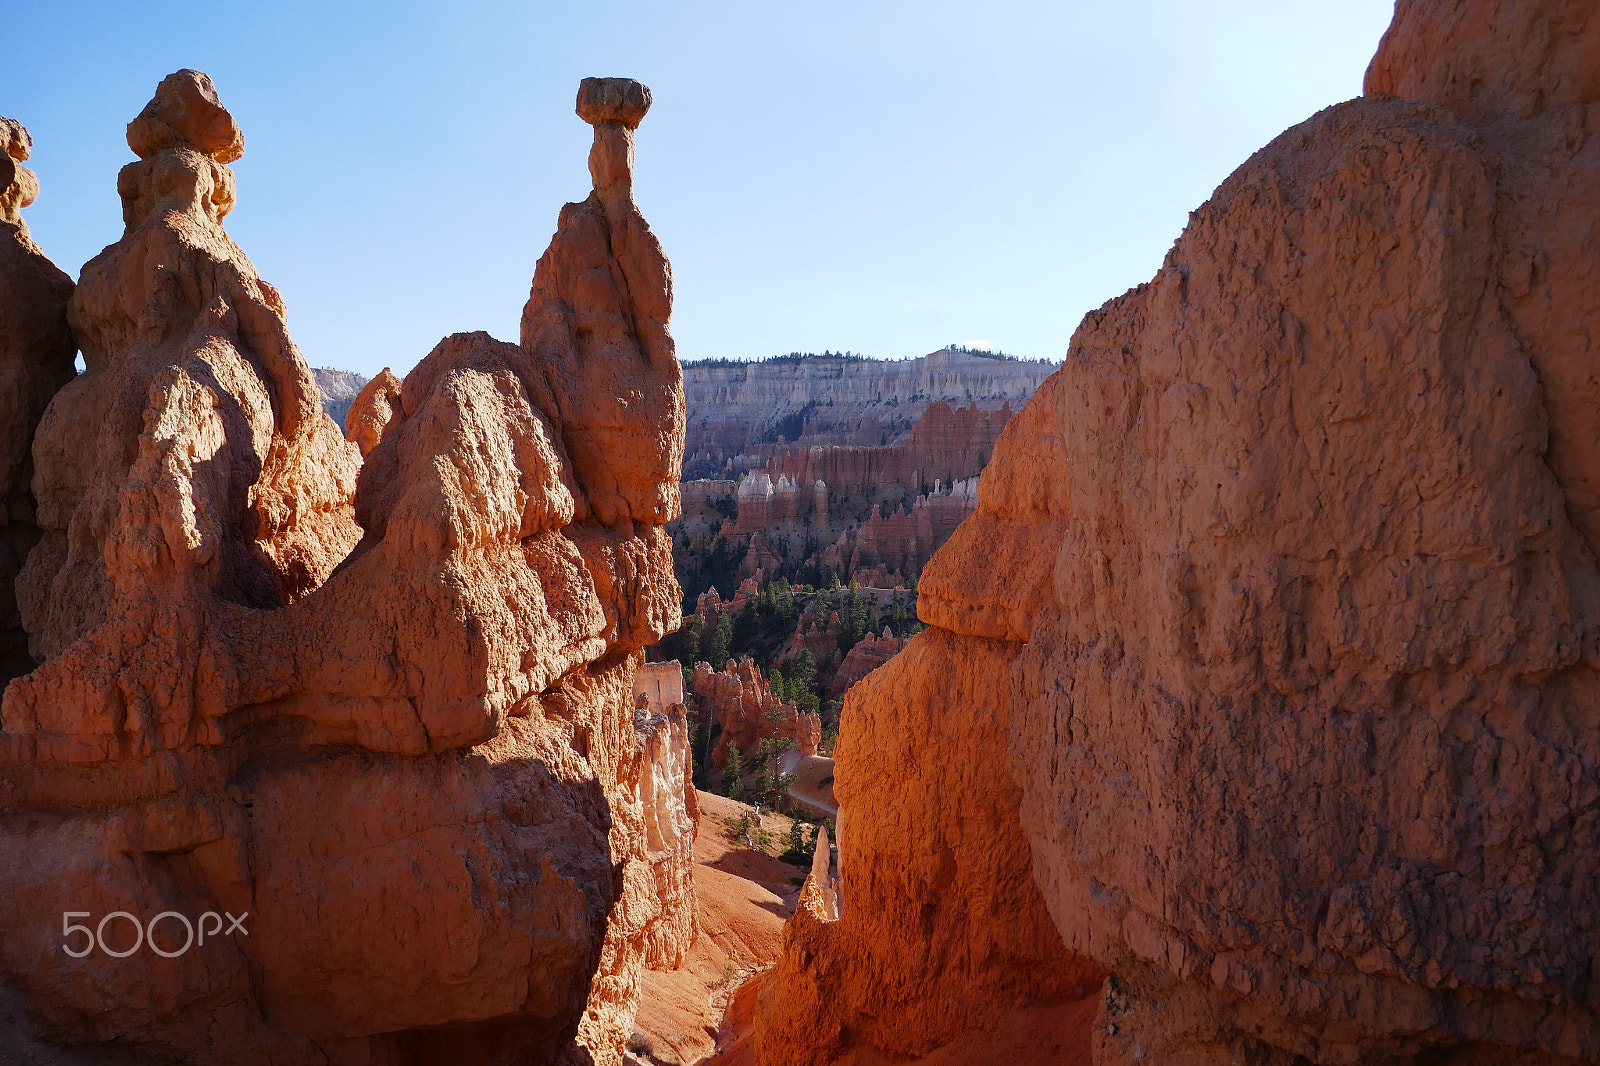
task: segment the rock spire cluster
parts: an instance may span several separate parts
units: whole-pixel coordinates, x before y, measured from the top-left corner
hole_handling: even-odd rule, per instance
[[[633,81],[585,82],[578,110],[597,123],[594,196],[565,210],[526,311],[528,347],[473,333],[448,336],[402,380],[382,374],[352,404],[350,442],[321,411],[314,377],[286,330],[283,301],[223,229],[245,140],[205,74],[177,71],[127,128],[136,160],[117,176],[126,230],[71,283],[39,256],[13,215],[35,188],[12,160],[26,156],[27,134],[6,120],[6,231],[0,244],[1,313],[31,317],[5,332],[0,364],[21,382],[3,424],[15,524],[36,514],[39,529],[15,587],[33,658],[6,689],[0,713],[0,888],[10,923],[0,943],[0,971],[37,1040],[194,1063],[437,1061],[441,1030],[474,1061],[620,1062],[644,966],[674,964],[694,934],[683,708],[638,706],[640,649],[677,625],[679,597],[662,523],[676,514],[683,403],[669,332],[670,269],[630,196],[631,137],[649,93]],[[127,957],[62,952],[61,910],[87,911],[92,922],[141,922],[173,914]],[[208,913],[247,914],[246,931],[168,956],[189,921]],[[87,370],[70,374],[74,345]]]

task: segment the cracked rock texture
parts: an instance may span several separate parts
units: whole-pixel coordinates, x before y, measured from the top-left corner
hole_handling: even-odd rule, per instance
[[[604,154],[611,206],[628,226],[625,247],[569,209],[541,270],[631,276],[631,288],[570,292],[563,315],[617,326],[576,377],[560,359],[475,333],[446,337],[401,383],[384,374],[356,402],[354,444],[321,412],[315,379],[286,331],[283,303],[222,229],[244,140],[206,75],[183,70],[165,79],[127,134],[138,159],[118,176],[127,232],[86,267],[67,313],[89,369],[56,395],[33,439],[33,487],[43,534],[17,585],[39,667],[5,689],[0,735],[0,971],[35,1042],[190,1063],[620,1062],[646,962],[679,959],[694,934],[682,720],[639,711],[634,682],[643,647],[677,625],[679,594],[661,521],[674,515],[682,404],[668,334],[667,263],[625,194],[627,158]],[[62,953],[62,910],[92,914],[249,913],[246,929],[167,959],[145,947],[123,958]],[[608,378],[648,378],[653,402],[618,411],[582,394]],[[646,440],[671,463],[663,478],[637,468],[623,441]],[[107,928],[115,949],[133,940],[122,919]],[[589,447],[590,467],[575,465],[566,441]],[[183,935],[171,918],[159,931],[168,949]],[[650,321],[643,340],[619,325]]]
[[[1596,568],[1600,419],[1594,326],[1600,319],[1600,79],[1600,14],[1592,4],[1402,1],[1368,75],[1367,96],[1322,111],[1255,154],[1196,213],[1155,279],[1087,316],[1061,370],[1062,477],[1073,518],[1016,676],[1010,748],[1038,880],[1067,945],[1114,971],[1096,1035],[1098,1063],[1562,1063],[1600,1059],[1600,576]]]

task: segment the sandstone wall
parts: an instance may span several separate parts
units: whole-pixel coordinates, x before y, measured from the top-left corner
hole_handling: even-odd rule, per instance
[[[1037,618],[1017,678],[1011,750],[1039,880],[1067,944],[1115,970],[1116,993],[1103,1004],[1098,1061],[1269,1062],[1565,1062],[1600,1058],[1600,892],[1593,874],[1600,860],[1600,688],[1596,671],[1600,594],[1591,494],[1597,470],[1594,316],[1600,283],[1591,248],[1600,220],[1600,129],[1593,75],[1600,20],[1590,5],[1402,2],[1372,68],[1366,97],[1325,110],[1258,152],[1196,213],[1155,280],[1086,318],[1064,365],[1064,471],[1075,519],[1056,565],[1053,601]]]
[[[285,330],[282,301],[223,230],[244,139],[204,74],[172,74],[127,131],[138,160],[119,175],[127,232],[87,266],[67,310],[89,369],[55,396],[34,439],[34,486],[43,534],[19,582],[25,623],[43,664],[5,689],[0,728],[0,979],[22,993],[26,1025],[54,1044],[192,1063],[620,1061],[644,965],[680,959],[693,930],[684,723],[635,701],[639,649],[677,624],[679,596],[661,523],[674,516],[683,408],[667,331],[667,266],[627,193],[632,131],[649,99],[637,82],[585,81],[578,109],[596,127],[591,200],[567,207],[525,312],[535,350],[470,333],[445,338],[406,378],[363,393],[365,459],[321,410],[315,379]],[[144,946],[123,958],[62,952],[61,911],[106,915],[248,913],[246,930],[167,957]],[[624,290],[564,290],[563,279],[585,269],[628,282]],[[612,377],[633,382],[624,417]],[[175,948],[183,933],[169,917],[162,944]]]

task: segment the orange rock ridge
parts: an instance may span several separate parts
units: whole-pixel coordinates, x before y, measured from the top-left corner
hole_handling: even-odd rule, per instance
[[[760,1062],[769,1066],[820,1066],[837,1061],[926,1056],[948,1046],[977,1054],[1092,993],[1103,976],[1095,964],[1067,953],[1036,885],[1018,813],[1020,794],[1006,769],[1011,670],[1023,646],[1004,625],[1011,597],[1001,582],[977,591],[988,610],[928,614],[929,589],[949,588],[988,564],[986,535],[1005,537],[1016,520],[1060,538],[1066,526],[1065,502],[1040,478],[1060,440],[1033,431],[1054,421],[1060,380],[1053,377],[1006,427],[984,479],[977,512],[928,566],[920,610],[930,628],[912,638],[894,658],[848,689],[835,754],[835,793],[839,802],[839,919],[830,921],[821,893],[805,892],[785,934],[783,958],[763,983],[755,1029]],[[1043,1062],[1082,1063],[1090,1014],[1068,1012],[1075,1029],[1034,1050]]]

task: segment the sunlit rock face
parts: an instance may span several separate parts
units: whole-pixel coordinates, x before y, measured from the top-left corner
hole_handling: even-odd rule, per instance
[[[387,374],[357,400],[351,443],[321,411],[314,378],[286,332],[283,303],[222,229],[244,140],[205,74],[178,71],[128,128],[137,160],[119,176],[127,232],[86,267],[68,314],[89,369],[55,396],[33,441],[34,487],[43,534],[19,582],[24,622],[41,665],[6,688],[0,722],[0,898],[7,900],[0,977],[21,996],[21,1023],[40,1041],[192,1063],[620,1061],[646,961],[672,958],[693,933],[680,724],[635,713],[639,649],[677,624],[679,595],[661,522],[674,513],[682,402],[672,370],[655,373],[651,404],[618,412],[582,392],[596,385],[561,360],[477,333],[448,336],[401,382]],[[541,269],[632,271],[625,294],[567,293],[571,316],[650,318],[654,332],[589,352],[584,372],[602,381],[670,359],[668,266],[626,194],[628,157],[604,115],[595,132],[608,206],[632,228],[617,245],[569,210]],[[90,926],[121,910],[151,931],[135,951],[132,919],[116,918],[83,958],[63,952],[62,911],[87,912]],[[651,441],[649,471],[605,440]],[[205,914],[248,915],[239,931],[211,931]],[[181,952],[184,918],[211,935]]]
[[[1067,945],[1114,970],[1097,1031],[1096,1062],[1570,1062],[1600,1059],[1600,675],[1600,576],[1596,569],[1600,402],[1593,323],[1600,320],[1600,128],[1595,77],[1600,17],[1584,5],[1402,2],[1369,73],[1366,96],[1323,111],[1259,151],[1199,209],[1154,280],[1086,318],[1063,367],[1062,474],[1073,517],[1056,564],[1051,602],[1034,621],[1013,690],[1011,757],[1039,883]]]
[[[919,615],[928,625],[889,661],[848,688],[835,755],[834,790],[839,802],[837,880],[815,871],[785,932],[784,954],[763,987],[754,1031],[762,1064],[820,1066],[851,1057],[942,1055],[953,1061],[1082,1062],[1092,1011],[1067,1009],[1100,987],[1099,966],[1067,952],[1034,879],[1030,850],[1018,817],[1020,793],[1007,770],[1012,671],[1024,647],[1012,622],[1038,608],[1047,594],[1038,592],[1067,526],[1066,499],[1059,491],[1058,374],[1008,423],[981,483],[977,511],[931,561],[922,581]]]

